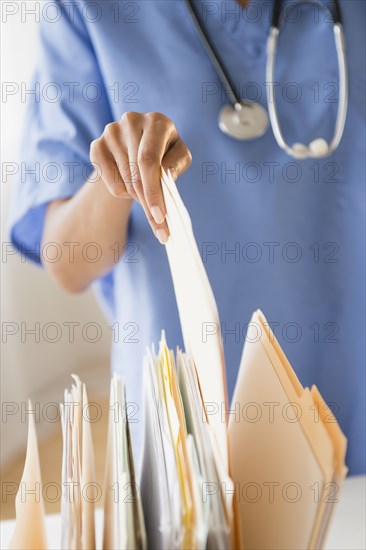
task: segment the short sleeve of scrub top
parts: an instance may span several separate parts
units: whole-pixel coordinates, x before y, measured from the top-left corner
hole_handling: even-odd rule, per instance
[[[21,175],[14,190],[10,216],[11,238],[13,245],[29,259],[42,264],[41,240],[47,203],[74,195],[92,172],[93,168],[89,160],[90,143],[97,136],[101,135],[106,124],[111,121],[111,112],[97,60],[82,17],[75,4],[72,9],[67,9],[62,2],[56,2],[51,20],[52,10],[48,10],[49,17],[42,17],[40,27],[40,42],[36,69],[28,89],[36,92],[27,94],[27,110],[20,156]]]

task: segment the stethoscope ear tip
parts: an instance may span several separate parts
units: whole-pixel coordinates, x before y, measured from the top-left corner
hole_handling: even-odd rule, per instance
[[[318,158],[327,157],[330,153],[330,147],[326,140],[322,138],[318,138],[314,140],[307,146],[301,143],[294,143],[292,147],[287,150],[287,151],[292,157],[296,159]]]
[[[309,144],[309,149],[313,157],[323,157],[328,155],[330,151],[329,145],[328,144],[326,140],[322,138],[318,138],[314,140]]]

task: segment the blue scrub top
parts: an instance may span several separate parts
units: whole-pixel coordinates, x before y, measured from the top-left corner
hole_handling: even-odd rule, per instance
[[[248,322],[254,310],[261,307],[304,386],[315,383],[334,411],[349,439],[348,464],[352,473],[364,473],[365,392],[365,1],[342,0],[350,83],[348,114],[343,138],[337,151],[327,159],[294,161],[280,150],[270,129],[261,139],[245,142],[235,141],[218,130],[218,111],[228,100],[182,1],[79,1],[75,2],[49,1],[41,22],[41,47],[35,75],[39,93],[27,97],[28,109],[22,154],[22,175],[15,189],[11,220],[11,241],[32,260],[42,263],[41,239],[47,202],[76,193],[90,173],[89,143],[101,135],[106,124],[119,119],[125,111],[161,112],[173,120],[193,156],[193,166],[179,179],[178,186],[192,218],[194,230],[219,308],[226,356],[229,395],[233,392]],[[139,204],[133,205],[126,251],[109,275],[94,284],[112,326],[112,368],[126,378],[128,399],[140,407],[134,415],[133,434],[138,453],[143,415],[141,409],[142,359],[146,346],[158,341],[164,327],[170,347],[183,344],[174,293],[165,250],[153,235]],[[276,72],[278,113],[287,141],[308,143],[317,137],[332,138],[338,102],[338,73],[332,26],[328,16],[313,5],[290,2],[284,27],[280,35]],[[266,0],[252,0],[245,11],[233,1],[200,2],[199,9],[206,28],[242,95],[266,105],[265,71],[266,47],[273,2]]]

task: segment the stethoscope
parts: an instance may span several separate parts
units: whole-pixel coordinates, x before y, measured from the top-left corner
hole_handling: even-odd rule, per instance
[[[347,66],[345,52],[345,44],[339,0],[333,0],[334,11],[320,1],[319,5],[330,12],[333,20],[333,27],[339,74],[339,96],[338,109],[334,132],[332,139],[329,144],[324,138],[317,138],[307,145],[300,143],[296,143],[291,146],[287,144],[282,133],[276,107],[275,97],[274,72],[277,49],[277,42],[281,26],[281,14],[282,0],[274,0],[274,5],[271,25],[267,43],[266,84],[268,112],[258,103],[241,98],[237,93],[233,82],[219,54],[210,40],[197,14],[193,0],[185,0],[187,6],[201,40],[208,54],[212,64],[227,94],[231,104],[223,107],[219,112],[218,123],[222,132],[231,137],[240,140],[247,140],[259,138],[265,134],[269,125],[269,119],[277,143],[287,154],[297,159],[315,158],[326,157],[337,149],[343,134],[346,117],[348,101],[348,83]],[[314,0],[303,0],[309,3],[319,3]]]

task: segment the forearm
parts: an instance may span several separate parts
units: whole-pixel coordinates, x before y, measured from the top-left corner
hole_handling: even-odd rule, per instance
[[[110,193],[100,177],[94,182],[95,172],[78,192],[70,199],[54,201],[48,205],[43,234],[43,247],[49,243],[57,243],[59,252],[57,261],[48,261],[44,257],[44,267],[58,282],[64,288],[72,292],[79,292],[88,287],[91,282],[109,272],[119,259],[126,241],[128,222],[132,203],[131,199],[116,198]]]

